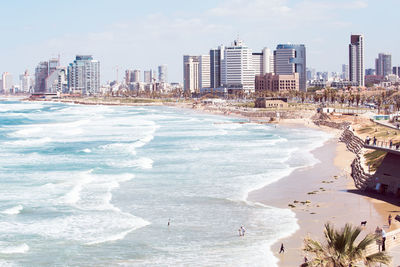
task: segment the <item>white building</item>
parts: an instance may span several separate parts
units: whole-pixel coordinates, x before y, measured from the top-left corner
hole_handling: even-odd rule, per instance
[[[68,84],[67,69],[64,67],[58,67],[46,78],[45,82],[46,86],[46,92],[51,93],[55,93],[59,92],[61,93],[65,93],[67,92]]]
[[[210,55],[200,55],[199,58],[199,87],[200,89],[205,88],[210,88],[211,85],[210,80]]]
[[[20,75],[20,91],[23,93],[30,93],[33,88],[33,83],[31,74],[30,76],[27,69],[24,73],[25,74]]]
[[[6,93],[10,93],[12,91],[13,85],[13,78],[11,74],[7,72],[4,72],[2,75],[2,90]]]
[[[363,35],[351,35],[351,42],[349,45],[349,77],[350,81],[355,82],[357,82],[359,86],[364,86],[364,54]]]
[[[252,54],[252,50],[247,47],[241,40],[235,40],[231,47],[225,47],[224,52],[224,56],[221,60],[221,82],[222,86],[226,87],[233,90],[243,90],[246,92],[254,92],[255,84],[255,74],[254,70]]]
[[[264,48],[261,53],[252,53],[253,66],[255,73],[255,75],[263,75],[267,73],[274,73],[274,59],[270,49],[268,48]]]
[[[147,71],[144,71],[144,83],[151,83],[156,81],[156,72],[153,70],[151,69]]]
[[[95,61],[91,55],[77,55],[73,63],[70,63],[68,70],[68,83],[69,91],[75,93],[81,93],[82,95],[86,95],[95,94],[99,93],[100,85],[100,62],[96,60]]]
[[[184,91],[192,93],[199,93],[200,91],[200,86],[199,77],[200,79],[199,70],[199,56],[194,56],[184,55],[183,58],[183,75],[184,85],[183,87]]]

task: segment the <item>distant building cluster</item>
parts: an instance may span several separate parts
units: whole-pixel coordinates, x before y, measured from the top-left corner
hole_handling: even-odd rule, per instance
[[[296,91],[304,91],[328,87],[337,88],[364,87],[381,87],[388,88],[400,86],[400,66],[392,66],[392,54],[380,52],[374,62],[375,68],[365,68],[364,55],[364,36],[360,34],[351,34],[348,46],[348,63],[342,64],[340,72],[317,71],[313,68],[308,68],[305,44],[278,44],[274,51],[266,47],[256,53],[241,40],[237,39],[229,46],[221,45],[216,48],[210,49],[209,53],[198,55],[183,55],[183,83],[169,83],[167,65],[163,64],[158,66],[157,70],[150,68],[146,70],[132,69],[125,70],[123,82],[118,81],[118,66],[116,70],[117,79],[104,84],[100,84],[100,62],[89,55],[77,55],[74,61],[67,66],[60,66],[60,58],[53,58],[38,63],[32,75],[28,70],[19,76],[19,84],[15,84],[12,75],[8,72],[4,72],[0,77],[0,93],[13,94],[23,93],[52,94],[95,95],[99,94],[126,95],[153,94],[174,92],[178,95],[195,96],[209,93],[226,94],[243,94],[256,93],[263,96],[265,92]]]
[[[307,87],[323,88],[327,87],[338,88],[361,87],[368,87],[375,86],[387,88],[399,85],[400,79],[399,73],[400,67],[392,67],[392,56],[388,53],[379,53],[375,61],[375,68],[365,68],[364,57],[364,36],[359,34],[354,34],[350,36],[349,53],[349,60],[348,64],[342,64],[342,73],[332,72],[316,72],[315,69],[309,68],[307,70]]]
[[[297,90],[306,91],[306,50],[305,45],[279,44],[273,52],[268,48],[264,48],[261,52],[254,52],[241,40],[236,40],[229,46],[222,45],[217,48],[209,50],[209,54],[203,55],[183,55],[183,90],[192,94],[198,94],[211,92],[228,93],[233,93],[238,92],[249,93],[260,92],[266,90],[272,90],[276,91],[287,90]]]

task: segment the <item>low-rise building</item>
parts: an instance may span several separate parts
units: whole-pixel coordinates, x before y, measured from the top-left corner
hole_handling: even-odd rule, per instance
[[[281,97],[263,97],[261,98],[257,98],[255,101],[255,108],[268,108],[281,109],[285,109],[289,107],[287,100],[287,98]]]
[[[279,75],[271,73],[267,73],[263,75],[257,75],[255,81],[256,86],[255,87],[256,92],[268,91],[272,91],[276,92],[281,91],[291,91],[289,90],[298,91],[299,89],[299,74],[297,73],[290,74],[284,75]]]

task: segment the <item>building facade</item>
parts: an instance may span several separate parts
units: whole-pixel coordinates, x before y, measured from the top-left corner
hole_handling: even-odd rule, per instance
[[[375,65],[376,75],[382,76],[384,77],[390,74],[392,74],[392,67],[391,54],[381,53],[379,53],[378,56],[379,57],[375,59]]]
[[[198,93],[200,92],[199,71],[199,57],[197,56],[184,55],[183,58],[183,78],[184,84],[183,89],[185,92],[192,93]]]
[[[221,45],[218,49],[211,49],[209,54],[210,56],[210,87],[213,88],[217,88],[221,87],[221,57],[223,60],[224,50],[224,46]]]
[[[158,81],[161,83],[166,83],[167,81],[167,65],[163,64],[163,65],[158,66]]]
[[[261,93],[265,91],[271,91],[275,92],[284,91],[299,91],[299,74],[297,73],[282,75],[270,73],[267,73],[263,75],[257,75],[255,78],[255,89],[256,93]]]
[[[393,67],[392,72],[395,76],[396,75],[400,77],[400,66],[396,67]]]
[[[27,69],[24,73],[25,74],[20,75],[20,91],[24,93],[28,93],[32,92],[32,88],[33,84],[32,78]]]
[[[365,85],[364,80],[364,39],[363,35],[351,35],[349,47],[349,77],[350,81],[359,83],[358,84],[358,86],[363,86]]]
[[[75,93],[79,93],[83,95],[87,95],[98,94],[100,87],[100,63],[98,60],[94,60],[91,55],[77,55],[75,61],[68,66],[68,85],[69,91]]]
[[[241,40],[235,40],[231,46],[225,47],[224,52],[224,56],[221,60],[221,84],[229,90],[241,90],[245,92],[254,92],[255,74],[253,65],[252,50],[247,47]]]
[[[347,81],[348,79],[349,81],[349,65],[345,64],[342,64],[342,73],[341,77],[342,79]]]
[[[200,55],[199,58],[199,87],[200,89],[205,88],[210,88],[211,84],[210,77],[210,55]]]
[[[299,73],[299,87],[300,91],[306,91],[307,78],[306,73],[306,49],[304,44],[279,44],[274,52],[274,70],[275,74],[284,75],[289,75],[295,73]]]

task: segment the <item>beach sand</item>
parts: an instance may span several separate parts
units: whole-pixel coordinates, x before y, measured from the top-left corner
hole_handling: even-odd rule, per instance
[[[335,227],[342,228],[346,222],[358,226],[361,221],[367,221],[367,226],[363,228],[363,234],[375,231],[376,226],[383,227],[388,232],[387,217],[390,212],[394,216],[400,211],[399,207],[391,204],[347,191],[355,188],[349,173],[354,154],[348,151],[343,143],[337,143],[337,137],[331,139],[323,146],[311,152],[320,162],[313,166],[295,170],[292,174],[280,180],[261,189],[249,193],[249,200],[259,202],[266,205],[289,209],[288,204],[294,204],[296,208],[291,208],[296,214],[300,228],[296,233],[289,237],[280,240],[271,247],[279,261],[279,266],[298,266],[304,262],[304,254],[302,250],[303,241],[306,236],[323,241],[323,230],[325,222],[332,222]],[[282,242],[287,250],[282,254],[278,254]],[[301,202],[309,200],[310,204],[293,203],[297,200]],[[390,230],[396,229],[398,223],[394,222]]]

